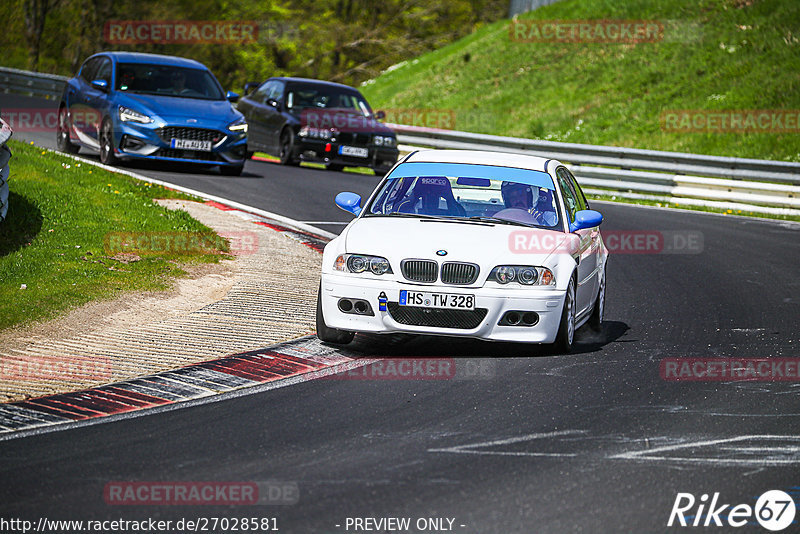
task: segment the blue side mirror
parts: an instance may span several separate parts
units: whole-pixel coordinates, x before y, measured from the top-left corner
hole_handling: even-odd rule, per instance
[[[105,92],[108,90],[108,83],[106,80],[102,79],[92,80],[91,85],[95,88]]]
[[[602,223],[603,219],[602,214],[594,210],[581,210],[576,213],[574,222],[570,224],[569,229],[571,233],[582,229],[591,228],[598,226]]]
[[[226,95],[226,99],[232,103],[237,102],[240,97],[240,95],[236,93],[231,91],[227,91]]]
[[[360,195],[350,192],[340,192],[335,198],[335,202],[338,207],[357,216],[361,213],[362,209],[360,206],[361,202],[361,198]]]

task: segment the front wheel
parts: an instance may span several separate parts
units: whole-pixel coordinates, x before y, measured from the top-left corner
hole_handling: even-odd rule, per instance
[[[576,290],[574,278],[571,278],[565,298],[559,329],[554,346],[557,351],[565,354],[571,352],[573,346],[575,331],[575,316],[576,312],[575,307]]]
[[[348,344],[353,340],[355,333],[350,331],[341,330],[328,327],[325,323],[321,301],[321,283],[318,292],[316,315],[316,333],[318,338],[323,342],[337,344]]]
[[[100,139],[100,159],[103,164],[110,165],[114,165],[118,163],[118,158],[115,156],[114,151],[113,128],[110,120],[106,119],[101,126]]]
[[[57,148],[59,151],[71,154],[77,154],[81,150],[79,146],[73,144],[70,139],[68,117],[66,107],[59,108],[57,127]]]
[[[299,161],[295,158],[294,151],[295,151],[294,144],[294,135],[292,131],[286,128],[281,134],[280,141],[280,163],[283,165],[295,166],[299,165]]]
[[[599,289],[596,301],[595,302],[593,312],[588,321],[589,325],[594,331],[598,332],[602,331],[602,325],[604,317],[604,313],[606,289],[606,278],[605,267],[600,277]]]

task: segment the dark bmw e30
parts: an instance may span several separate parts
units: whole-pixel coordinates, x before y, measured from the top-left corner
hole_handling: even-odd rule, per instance
[[[398,152],[395,132],[379,121],[384,115],[380,112],[374,113],[362,94],[353,87],[335,83],[301,78],[273,77],[260,84],[252,83],[246,85],[246,95],[239,100],[237,107],[244,115],[249,127],[248,148],[252,151],[261,151],[277,156],[283,165],[296,165],[303,161],[324,163],[329,170],[341,170],[345,167],[370,167],[377,174],[384,174],[397,162]]]
[[[125,52],[107,52],[94,55],[86,60],[77,75],[67,82],[59,107],[57,144],[60,151],[75,153],[82,147],[97,151],[103,163],[112,165],[122,160],[138,159],[179,162],[219,167],[222,174],[241,175],[247,152],[247,125],[240,113],[231,106],[239,97],[233,92],[225,93],[216,78],[203,64],[193,60],[170,56]]]

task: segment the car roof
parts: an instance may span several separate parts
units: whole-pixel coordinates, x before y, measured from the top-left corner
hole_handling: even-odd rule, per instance
[[[190,59],[174,56],[156,54],[132,52],[105,52],[95,55],[105,55],[114,58],[117,62],[126,63],[137,63],[161,65],[192,68],[207,70],[207,68],[200,62]]]
[[[561,165],[558,161],[553,159],[509,153],[488,151],[466,150],[420,150],[411,154],[404,162],[456,163],[467,164],[487,165],[517,168],[545,172],[548,168],[552,169],[556,165]]]
[[[342,89],[346,89],[357,92],[359,91],[353,87],[338,83],[315,79],[295,77],[272,77],[268,80],[280,80],[285,82],[310,84]]]

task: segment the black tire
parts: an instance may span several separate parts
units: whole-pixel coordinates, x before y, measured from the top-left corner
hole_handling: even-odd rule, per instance
[[[108,118],[103,121],[100,132],[100,137],[99,141],[100,147],[100,161],[104,164],[112,166],[117,164],[119,160],[114,153],[113,128],[111,121]]]
[[[238,165],[236,166],[219,166],[220,173],[225,176],[240,176],[243,171],[244,165]]]
[[[588,321],[589,326],[596,332],[601,332],[604,315],[606,288],[606,277],[605,266],[601,275],[600,284],[597,298],[595,302],[593,311]]]
[[[70,154],[78,154],[80,147],[72,143],[70,137],[68,120],[66,108],[62,106],[59,111],[57,126],[57,150]]]
[[[554,345],[555,350],[559,353],[566,354],[571,352],[574,342],[576,305],[575,307],[576,293],[575,280],[573,276],[570,280],[562,310],[561,320],[558,333]]]
[[[341,164],[326,164],[326,169],[330,171],[339,172],[343,171],[345,166]]]
[[[291,129],[284,129],[280,137],[280,152],[279,156],[281,165],[295,166],[299,165],[299,160],[297,160],[294,153],[295,149],[294,144],[294,134]]]
[[[341,330],[329,327],[325,324],[321,301],[321,285],[320,285],[317,302],[316,317],[316,332],[317,336],[322,342],[343,345],[348,344],[353,340],[355,333],[350,331]]]

